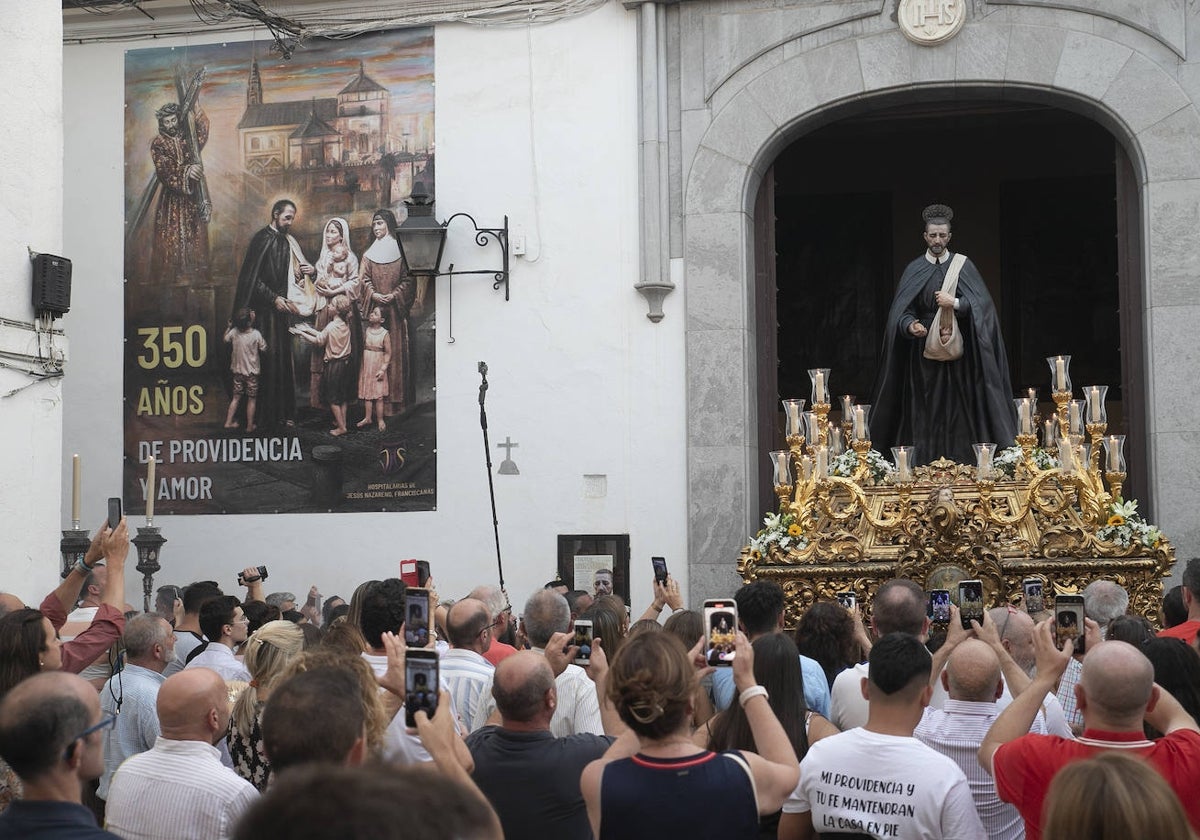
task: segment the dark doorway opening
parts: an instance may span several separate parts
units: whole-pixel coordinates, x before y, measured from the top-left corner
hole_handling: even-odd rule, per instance
[[[1126,152],[1107,129],[1079,114],[1038,104],[978,100],[904,104],[876,109],[824,125],[794,142],[777,157],[763,184],[756,211],[759,334],[777,341],[777,353],[760,345],[760,499],[769,507],[773,498],[767,450],[783,447],[781,398],[810,396],[808,368],[831,367],[832,402],[845,393],[869,402],[887,311],[903,266],[923,253],[921,209],[932,202],[949,204],[955,211],[952,249],[967,254],[982,272],[1001,316],[1014,393],[1035,386],[1043,415],[1052,409],[1046,355],[1071,354],[1075,385],[1107,384],[1110,433],[1126,434],[1130,474],[1125,495],[1144,499],[1146,485],[1140,318],[1142,285],[1136,184]],[[764,235],[764,219],[773,221],[773,238]]]

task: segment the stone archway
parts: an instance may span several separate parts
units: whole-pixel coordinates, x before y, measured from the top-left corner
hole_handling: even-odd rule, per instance
[[[913,98],[970,95],[972,91],[1039,102],[1078,112],[1105,126],[1127,150],[1140,193],[1143,284],[1140,317],[1145,337],[1148,471],[1157,506],[1150,513],[1186,556],[1200,548],[1200,527],[1190,513],[1200,498],[1200,417],[1168,395],[1191,393],[1188,383],[1200,377],[1200,359],[1186,325],[1200,314],[1200,205],[1200,158],[1194,147],[1200,133],[1200,115],[1172,74],[1146,55],[1120,42],[1064,27],[982,22],[970,23],[956,41],[933,49],[909,44],[897,30],[852,37],[785,57],[786,45],[770,51],[731,75],[707,99],[710,121],[683,133],[683,192],[683,245],[687,309],[689,550],[692,600],[728,593],[738,583],[732,562],[762,513],[757,493],[756,364],[753,233],[754,199],[764,172],[781,149],[802,133],[845,114],[870,110],[881,97],[902,92]]]

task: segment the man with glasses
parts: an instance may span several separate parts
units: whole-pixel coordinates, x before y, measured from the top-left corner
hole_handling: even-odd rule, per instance
[[[105,712],[119,715],[113,730],[106,739],[104,748],[105,766],[97,792],[100,800],[106,800],[112,777],[118,767],[130,756],[151,749],[160,733],[156,704],[157,696],[164,679],[163,673],[168,664],[174,660],[174,635],[171,627],[161,615],[154,613],[136,615],[128,621],[122,640],[125,648],[126,665],[107,681],[101,692],[101,705]]]
[[[495,709],[492,688],[494,667],[484,656],[491,646],[498,622],[493,621],[486,603],[472,598],[466,598],[455,603],[449,610],[447,627],[451,649],[442,654],[440,665],[442,679],[446,684],[468,730],[472,732],[482,727]]]
[[[234,653],[238,646],[245,642],[248,636],[249,621],[235,596],[220,596],[203,603],[199,617],[200,628],[207,640],[193,651],[189,658],[185,669],[196,668],[207,668],[214,671],[227,681],[241,680],[247,682],[251,681],[251,675],[244,665],[236,659]]]
[[[166,680],[160,688],[156,704],[162,732],[151,749],[128,758],[115,773],[108,791],[106,823],[119,837],[143,840],[174,840],[185,836],[194,840],[218,840],[231,836],[241,813],[259,796],[253,785],[222,764],[217,744],[225,735],[231,715],[226,682],[213,670],[190,667]]]
[[[0,706],[0,755],[21,779],[24,787],[23,799],[13,802],[0,817],[0,840],[33,840],[65,838],[72,840],[110,840],[118,836],[98,828],[92,812],[81,804],[83,784],[98,778],[103,768],[103,730],[113,724],[113,716],[102,716],[96,690],[78,675],[61,672],[44,672],[22,681],[7,694]]]

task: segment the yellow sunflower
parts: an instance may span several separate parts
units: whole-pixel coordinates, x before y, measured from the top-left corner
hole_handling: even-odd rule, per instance
[[[1118,514],[1114,514],[1107,520],[1107,525],[1111,527],[1118,527],[1125,524],[1125,518]]]
[[[797,537],[801,536],[802,532],[802,528],[796,523],[793,523],[788,526],[787,532],[790,537]]]

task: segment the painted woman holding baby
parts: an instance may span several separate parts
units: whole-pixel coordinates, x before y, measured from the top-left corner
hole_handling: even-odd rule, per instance
[[[346,295],[353,304],[358,300],[360,293],[360,268],[358,259],[350,248],[349,225],[343,217],[333,217],[325,224],[320,256],[314,265],[316,272],[313,284],[317,294],[314,328],[318,331],[324,329],[334,317],[331,301],[338,295]],[[327,407],[320,396],[324,366],[323,353],[313,352],[310,358],[310,405],[315,408]],[[353,336],[361,332],[356,315],[352,313],[353,322],[350,324]]]

